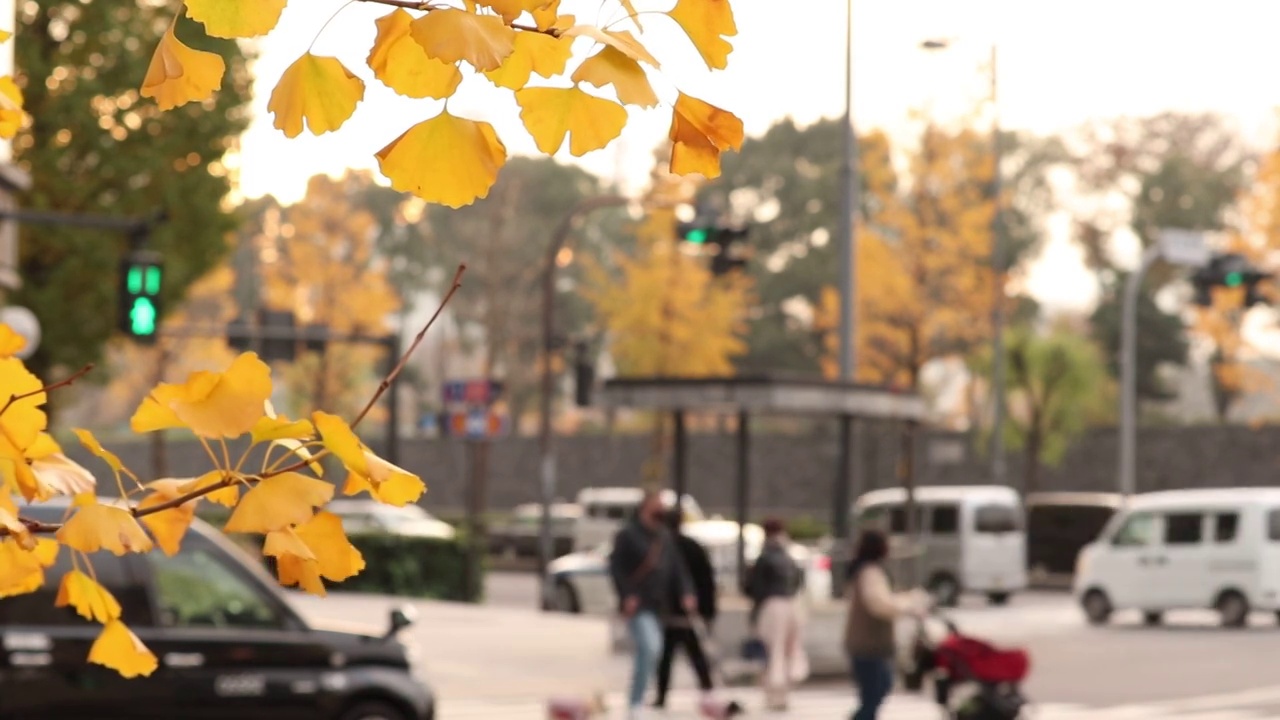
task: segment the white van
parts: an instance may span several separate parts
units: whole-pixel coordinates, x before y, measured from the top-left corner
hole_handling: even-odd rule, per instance
[[[890,574],[896,578],[913,578],[922,583],[940,605],[954,606],[963,592],[984,593],[992,604],[1005,604],[1013,593],[1025,589],[1027,582],[1024,513],[1018,494],[1008,486],[926,486],[915,489],[917,543],[912,543],[907,535],[905,488],[891,488],[872,491],[861,496],[854,505],[852,525],[855,533],[861,528],[874,527],[888,533],[891,542]]]
[[[1216,608],[1225,627],[1244,627],[1252,610],[1280,611],[1280,489],[1259,488],[1162,491],[1132,496],[1095,541],[1086,547],[1079,555],[1073,590],[1091,624],[1104,624],[1116,609],[1141,609],[1148,624],[1159,624],[1163,612],[1177,609]]]
[[[582,514],[574,524],[573,548],[575,552],[590,552],[606,542],[611,542],[616,533],[633,513],[643,498],[643,490],[636,487],[602,487],[582,489],[575,500],[582,509]],[[686,523],[706,519],[702,509],[695,499],[686,494],[681,503]],[[664,505],[668,508],[674,507],[675,493],[671,490],[664,490],[661,494]]]

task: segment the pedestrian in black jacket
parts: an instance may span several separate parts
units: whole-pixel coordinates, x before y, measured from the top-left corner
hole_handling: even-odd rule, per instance
[[[701,691],[709,694],[713,688],[709,664],[698,635],[687,615],[673,614],[668,616],[664,625],[663,652],[658,666],[657,691],[654,707],[664,708],[675,654],[679,646],[684,648],[697,674]],[[709,631],[717,612],[717,593],[715,573],[709,555],[699,542],[681,533],[682,511],[677,508],[668,513],[668,523],[695,592],[697,604],[696,611]],[[673,601],[678,599],[677,594],[680,589],[673,584],[670,591]]]
[[[634,517],[616,534],[609,560],[610,571],[620,605],[620,612],[626,620],[634,646],[634,662],[629,698],[629,717],[633,720],[639,717],[648,683],[656,669],[663,642],[663,619],[679,611],[692,612],[697,608],[691,580],[672,535],[665,523],[665,511],[659,494],[650,492],[646,494]]]

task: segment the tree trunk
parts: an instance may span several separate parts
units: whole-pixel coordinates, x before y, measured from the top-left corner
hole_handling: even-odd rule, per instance
[[[1027,435],[1024,456],[1024,466],[1022,495],[1024,499],[1030,494],[1038,491],[1041,449],[1043,444],[1041,431],[1033,428]]]

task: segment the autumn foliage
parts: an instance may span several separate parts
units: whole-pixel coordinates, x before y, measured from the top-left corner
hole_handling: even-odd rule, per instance
[[[0,412],[0,580],[0,598],[32,592],[45,584],[44,569],[53,565],[59,553],[70,553],[73,569],[62,577],[55,604],[72,608],[87,621],[104,626],[87,659],[130,677],[150,674],[158,667],[154,654],[122,623],[120,603],[97,581],[89,555],[99,552],[177,554],[201,502],[217,503],[232,510],[223,530],[265,535],[264,554],[275,558],[280,583],[324,596],[324,580],[339,582],[361,572],[365,562],[344,534],[339,517],[322,509],[335,495],[335,486],[322,478],[321,456],[334,456],[347,471],[340,491],[348,496],[363,493],[396,507],[414,502],[426,491],[422,479],[374,455],[352,430],[365,413],[351,422],[317,410],[310,418],[291,419],[276,414],[269,401],[273,388],[270,368],[252,352],[239,355],[224,372],[194,372],[181,384],[160,383],[143,400],[130,421],[138,434],[180,429],[191,432],[207,449],[212,469],[199,477],[143,482],[86,430],[74,430],[81,444],[109,467],[120,499],[100,499],[94,475],[68,458],[47,431],[46,403],[50,391],[15,356],[25,341],[0,324],[0,396],[9,398]],[[71,498],[62,522],[50,524],[22,517],[20,504],[45,503],[61,496]],[[248,447],[236,455],[228,442],[246,439]]]
[[[487,196],[507,158],[507,149],[490,122],[451,114],[447,101],[465,83],[487,83],[499,92],[513,92],[523,123],[541,152],[553,155],[566,145],[575,157],[603,148],[620,135],[629,118],[626,106],[653,108],[662,102],[650,81],[662,64],[643,44],[645,16],[661,15],[683,29],[709,69],[725,69],[737,30],[729,0],[679,0],[669,12],[641,11],[632,0],[616,0],[624,14],[623,22],[604,26],[579,23],[574,16],[560,13],[561,0],[469,0],[414,3],[401,0],[362,0],[395,7],[376,22],[376,38],[366,61],[376,79],[399,94],[414,99],[445,101],[430,117],[414,124],[376,153],[380,168],[396,190],[412,192],[427,201],[457,208]],[[319,135],[339,130],[355,113],[365,94],[366,84],[337,58],[317,55],[308,50],[286,69],[267,103],[276,127],[291,139],[305,132]],[[743,124],[735,115],[677,90],[671,108],[672,172],[718,177],[720,154],[743,143]],[[208,99],[219,89],[226,69],[221,57],[186,46],[175,35],[177,16],[156,51],[140,92],[165,110]],[[207,35],[222,38],[252,38],[266,34],[278,25],[288,0],[186,0],[186,15],[203,25]],[[530,85],[535,76],[555,84]]]

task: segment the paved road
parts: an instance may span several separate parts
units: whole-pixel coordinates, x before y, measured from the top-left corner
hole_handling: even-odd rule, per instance
[[[1254,627],[1243,630],[1218,629],[1213,614],[1201,612],[1171,614],[1165,627],[1143,627],[1138,616],[1119,616],[1113,625],[1097,628],[1084,624],[1066,596],[1028,595],[1007,608],[970,607],[954,613],[959,625],[984,634],[999,631],[1000,643],[1016,642],[1029,650],[1033,665],[1026,692],[1045,707],[1041,720],[1075,717],[1114,720],[1160,720],[1179,711],[1181,720],[1247,720],[1280,716],[1280,664],[1276,658],[1280,634],[1273,617],[1257,616]],[[608,653],[608,625],[601,619],[542,614],[528,609],[519,592],[504,592],[493,599],[508,598],[512,605],[472,606],[418,602],[419,620],[406,636],[424,650],[425,675],[442,696],[442,720],[491,717],[495,720],[520,720],[548,697],[619,689],[626,675],[627,660]],[[309,617],[357,621],[374,630],[385,628],[388,609],[403,600],[336,593],[325,599],[299,598],[298,603]],[[849,689],[841,683],[829,682],[806,689],[813,713],[793,717],[844,717]],[[903,698],[896,703],[903,708],[883,720],[924,718],[919,703]],[[1223,696],[1245,692],[1233,701],[1242,706],[1233,711]],[[687,671],[677,677],[676,686],[691,687]],[[753,689],[738,690],[749,702],[758,702]],[[487,709],[509,708],[511,714],[483,714]],[[506,589],[519,588],[522,581],[513,579]]]
[[[536,610],[539,606],[539,586],[537,572],[522,572],[492,571],[486,574],[484,593],[485,604],[503,607],[520,608]]]

